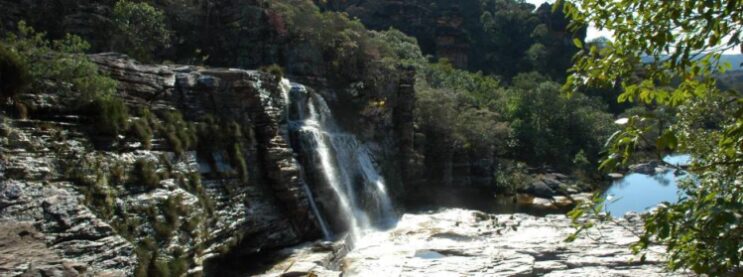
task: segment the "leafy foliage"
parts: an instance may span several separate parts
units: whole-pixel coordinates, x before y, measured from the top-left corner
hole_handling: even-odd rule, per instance
[[[247,182],[249,177],[249,173],[246,160],[245,143],[252,140],[250,128],[241,127],[237,122],[233,121],[218,120],[211,116],[207,116],[203,120],[197,127],[197,136],[200,142],[197,149],[198,155],[209,163],[213,172],[220,172],[220,168],[217,164],[218,157],[228,157],[230,166],[236,171],[232,175],[237,175],[243,182]]]
[[[176,111],[169,111],[161,113],[162,123],[158,125],[158,130],[162,136],[164,136],[176,154],[180,156],[184,154],[184,152],[195,147],[197,143],[196,128],[193,124],[184,120],[182,114]]]
[[[576,56],[576,63],[564,87],[567,92],[575,92],[587,86],[609,86],[620,82],[623,91],[618,98],[619,102],[631,101],[676,111],[677,123],[664,126],[655,133],[641,124],[649,117],[642,115],[630,117],[624,131],[618,132],[609,140],[609,154],[602,164],[603,168],[608,169],[626,164],[644,139],[661,154],[671,151],[692,154],[693,162],[690,170],[696,177],[697,182],[689,182],[682,186],[686,194],[675,204],[665,204],[646,217],[645,232],[634,250],[642,251],[654,242],[664,243],[670,253],[669,264],[672,269],[689,268],[698,273],[720,275],[742,271],[743,249],[742,229],[743,177],[739,168],[743,163],[743,98],[740,91],[720,91],[712,74],[725,71],[730,66],[718,61],[725,50],[740,46],[743,28],[740,23],[742,14],[739,1],[644,1],[632,0],[612,1],[578,0],[572,5],[565,5],[565,11],[579,24],[592,24],[615,32],[615,37],[603,50],[594,45],[586,47]]]
[[[7,48],[0,44],[0,100],[6,100],[14,97],[24,91],[31,84],[30,76],[28,72],[28,66],[21,59],[18,54],[12,52]]]
[[[282,80],[280,79],[284,77],[284,71],[282,67],[276,64],[271,64],[273,65],[265,66],[260,68],[260,71],[263,72],[267,73],[274,77],[277,80]]]
[[[524,1],[512,0],[463,0],[405,1],[405,8],[396,10],[378,1],[327,1],[315,0],[318,5],[327,10],[349,13],[353,17],[359,18],[368,28],[376,30],[398,29],[417,39],[424,54],[440,59],[449,58],[453,64],[464,69],[500,76],[505,80],[509,80],[521,72],[536,71],[556,79],[564,78],[566,69],[571,65],[571,57],[578,49],[572,44],[572,39],[585,37],[585,30],[572,32],[566,28],[570,19],[559,9],[553,12],[550,5],[546,3],[538,7]]]
[[[151,61],[154,50],[166,47],[170,42],[170,33],[165,24],[165,14],[146,2],[131,2],[127,0],[119,0],[113,8],[113,16],[112,18],[118,32],[114,42],[114,48],[142,61]]]
[[[514,79],[513,86],[508,90],[505,104],[506,112],[514,130],[517,141],[513,154],[522,157],[529,162],[544,165],[561,165],[563,170],[571,168],[574,156],[583,151],[583,155],[590,161],[596,162],[603,143],[613,131],[611,115],[605,112],[606,108],[594,100],[579,94],[569,98],[560,95],[560,85],[547,80],[541,75],[534,73],[517,75]]]
[[[78,111],[89,114],[95,121],[96,131],[101,134],[108,135],[115,135],[127,128],[128,120],[128,112],[126,107],[119,97],[115,97],[117,82],[112,79],[99,73],[97,66],[83,54],[90,46],[78,36],[68,35],[62,40],[48,41],[43,33],[39,33],[21,21],[18,25],[18,33],[9,33],[4,37],[3,42],[11,52],[16,53],[20,63],[28,65],[28,72],[32,81],[29,90],[33,92],[52,91],[58,94],[70,96],[75,94],[75,106]]]
[[[160,178],[156,171],[156,164],[149,160],[145,159],[141,159],[136,161],[134,165],[130,174],[130,179],[128,183],[133,186],[137,186],[146,188],[150,190],[158,188],[160,185]]]
[[[510,132],[509,126],[497,111],[482,103],[493,97],[493,94],[499,91],[498,81],[492,78],[455,69],[448,63],[426,65],[423,69],[416,88],[417,97],[416,120],[429,137],[439,137],[441,147],[449,145],[482,150],[503,152],[506,147],[505,141]]]
[[[351,86],[365,90],[372,90],[380,87],[396,76],[397,67],[401,59],[396,56],[400,52],[394,52],[382,38],[374,32],[368,31],[360,21],[349,18],[346,13],[322,12],[311,0],[292,1],[282,0],[272,2],[270,9],[276,12],[276,21],[285,28],[287,40],[294,46],[300,45],[306,49],[302,55],[310,57],[317,66],[309,72],[290,72],[298,68],[287,68],[288,73],[326,76],[332,85],[343,87]]]

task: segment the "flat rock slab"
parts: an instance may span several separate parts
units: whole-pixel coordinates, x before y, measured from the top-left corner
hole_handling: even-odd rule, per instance
[[[434,213],[405,215],[393,230],[370,233],[342,260],[341,269],[345,276],[684,276],[682,272],[666,272],[661,254],[664,248],[654,247],[645,262],[639,262],[639,258],[631,253],[629,245],[638,239],[627,229],[615,224],[602,225],[571,243],[563,242],[572,231],[569,218],[559,215],[537,217],[519,214],[511,215],[490,215],[468,210],[453,209]],[[631,229],[640,227],[636,219],[619,219],[622,225]]]

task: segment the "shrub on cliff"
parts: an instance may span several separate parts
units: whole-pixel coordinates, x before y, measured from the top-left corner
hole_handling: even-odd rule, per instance
[[[28,67],[20,57],[9,49],[0,44],[0,100],[5,100],[14,98],[17,95],[22,92],[30,85],[31,81],[28,71]]]
[[[143,147],[148,150],[152,148],[153,131],[147,120],[143,119],[139,119],[134,121],[131,127],[130,133],[134,136],[141,142]]]
[[[156,171],[156,166],[154,162],[145,159],[141,159],[136,161],[132,170],[130,176],[129,184],[133,186],[139,186],[144,187],[150,189],[154,189],[160,187],[160,178]]]
[[[112,136],[120,133],[128,128],[128,109],[120,98],[109,96],[97,96],[88,103],[87,108],[94,120],[95,131],[99,134]]]
[[[114,49],[125,53],[141,61],[151,61],[153,53],[158,49],[166,47],[170,42],[170,32],[167,28],[165,22],[165,16],[163,12],[145,2],[130,2],[125,0],[121,0],[116,3],[113,12],[113,21],[118,32],[114,35],[113,44]]]
[[[45,33],[39,33],[21,21],[18,25],[17,33],[9,33],[4,36],[1,41],[11,53],[16,53],[18,62],[27,65],[30,79],[30,89],[35,93],[51,92],[57,95],[61,95],[63,100],[72,103],[63,103],[78,111],[89,115],[94,121],[96,132],[106,135],[115,135],[126,128],[128,117],[128,112],[122,101],[115,95],[117,85],[116,81],[100,73],[96,65],[83,54],[89,49],[90,45],[79,37],[72,35],[67,35],[64,39],[51,41],[46,39]]]
[[[179,112],[175,111],[169,111],[161,114],[162,123],[158,127],[160,134],[165,137],[175,153],[180,156],[197,145],[198,138],[196,132],[196,128],[193,124],[188,122],[183,119],[183,115]]]
[[[272,76],[277,80],[281,80],[284,76],[284,71],[282,67],[276,64],[271,64],[273,65],[265,66],[260,68],[260,71],[271,75]]]

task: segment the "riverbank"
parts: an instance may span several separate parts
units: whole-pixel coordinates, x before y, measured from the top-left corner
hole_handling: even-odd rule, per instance
[[[576,241],[569,243],[563,241],[573,230],[570,226],[570,220],[562,215],[550,215],[538,217],[523,214],[499,215],[459,209],[447,209],[433,212],[404,215],[394,229],[367,234],[352,251],[340,259],[335,249],[344,249],[338,246],[322,248],[313,245],[292,249],[293,253],[281,262],[264,271],[262,276],[349,276],[609,276],[685,276],[682,272],[666,273],[662,257],[663,247],[653,246],[642,263],[640,257],[632,254],[628,246],[638,239],[631,233],[641,227],[637,216],[630,216],[617,220],[621,225],[603,224],[579,237]]]

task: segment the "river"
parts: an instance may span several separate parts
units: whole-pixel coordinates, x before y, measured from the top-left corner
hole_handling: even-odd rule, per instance
[[[607,201],[605,210],[612,215],[617,216],[621,216],[629,212],[643,212],[654,207],[663,202],[676,203],[683,192],[679,191],[678,181],[689,176],[685,172],[672,169],[668,169],[657,173],[653,175],[634,173],[629,174],[620,179],[615,181],[604,194]],[[672,155],[664,158],[664,161],[670,164],[681,165],[687,165],[690,160],[690,155]]]

